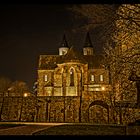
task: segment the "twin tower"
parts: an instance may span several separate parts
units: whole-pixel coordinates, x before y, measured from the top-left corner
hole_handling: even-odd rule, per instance
[[[89,33],[89,31],[86,36],[85,43],[83,47],[83,55],[93,55],[93,48]],[[62,43],[59,49],[59,55],[64,55],[68,52],[69,48],[66,38],[66,37],[64,34]]]

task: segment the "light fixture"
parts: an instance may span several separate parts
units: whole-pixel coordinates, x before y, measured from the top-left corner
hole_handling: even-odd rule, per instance
[[[29,95],[26,93],[24,93],[24,97],[27,97]]]
[[[103,92],[105,89],[105,87],[104,87],[101,88]]]

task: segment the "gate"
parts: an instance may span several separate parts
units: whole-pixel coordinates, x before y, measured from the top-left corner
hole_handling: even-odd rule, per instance
[[[106,117],[105,112],[107,113],[107,121],[109,124],[109,107],[106,102],[99,100],[95,100],[97,101],[92,102],[89,106],[87,110],[88,118],[88,122],[90,122],[90,118],[98,120],[102,118],[100,117],[105,117],[105,115]],[[98,111],[97,109],[98,107]]]

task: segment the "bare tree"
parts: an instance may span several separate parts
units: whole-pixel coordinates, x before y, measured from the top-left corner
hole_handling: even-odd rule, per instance
[[[23,96],[24,92],[28,92],[29,91],[28,87],[26,83],[22,81],[16,81],[12,83],[10,88],[10,92],[12,96]]]
[[[123,41],[124,41],[130,37],[132,33],[135,33],[140,31],[140,4],[96,4],[85,4],[87,5],[82,4],[80,5],[76,5],[69,9],[74,12],[74,14],[76,18],[75,19],[83,20],[86,22],[82,22],[83,24],[78,27],[76,27],[76,31],[78,29],[91,30],[97,28],[97,27],[100,28],[100,32],[98,38],[103,39],[105,43],[105,41],[112,41],[109,43],[114,43],[114,41],[118,43],[117,44]],[[121,33],[121,37],[120,35]],[[113,36],[113,40],[112,38]]]
[[[136,102],[136,87],[134,82],[128,80],[128,79],[133,69],[137,75],[140,75],[139,71],[140,67],[140,4],[131,4],[109,5],[96,5],[92,4],[94,5],[85,5],[75,6],[73,7],[73,11],[77,14],[79,18],[85,18],[87,22],[85,26],[82,25],[82,28],[89,30],[95,29],[97,27],[102,27],[101,30],[100,34],[101,34],[99,38],[104,41],[105,53],[105,57],[104,61],[105,67],[109,70],[112,88],[112,92],[110,94],[109,99],[114,112],[113,114],[114,118],[114,122],[117,116],[114,114],[120,114],[120,110],[115,106],[116,101],[125,101],[130,103],[135,102]],[[127,123],[132,120],[136,117],[134,111],[135,113],[136,109],[132,109],[132,103],[128,108],[123,108],[123,110],[121,110],[121,113],[120,118],[123,114],[124,118],[124,119],[122,123]],[[132,110],[130,111],[131,108]]]
[[[121,111],[122,119],[122,123],[128,123],[129,121],[133,121],[134,119],[138,117],[136,112],[136,108],[134,107],[137,100],[136,99],[136,86],[134,82],[129,80],[129,76],[130,76],[132,71],[136,71],[135,72],[136,75],[140,75],[139,71],[140,67],[140,37],[139,39],[140,33],[139,27],[140,23],[140,7],[139,3],[138,5],[123,4],[118,8],[117,15],[118,17],[115,23],[116,23],[116,29],[114,33],[112,34],[112,38],[115,43],[115,48],[112,48],[112,44],[108,42],[108,46],[105,50],[105,56],[106,60],[105,62],[107,65],[111,74],[111,84],[112,84],[115,101],[121,101],[121,102],[120,106],[124,108]],[[123,103],[127,103],[127,105],[125,104]],[[129,110],[132,109],[131,111]]]
[[[7,93],[7,91],[11,84],[11,80],[10,79],[5,77],[1,77],[0,80],[0,94],[3,95],[6,91]]]
[[[80,20],[79,25],[78,25],[72,30],[77,31],[90,31],[92,32],[97,31],[95,36],[93,37],[100,39],[99,43],[97,40],[97,45],[100,44],[103,46],[101,47],[105,46],[106,41],[110,41],[113,45],[112,38],[112,34],[115,30],[115,22],[117,19],[118,18],[116,13],[119,6],[118,4],[111,4],[113,5],[107,4],[83,4],[79,5],[75,5],[71,8],[69,8],[75,16],[75,20]]]

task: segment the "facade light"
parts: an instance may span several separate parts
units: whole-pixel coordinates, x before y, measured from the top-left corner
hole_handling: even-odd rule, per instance
[[[105,89],[105,87],[104,87],[101,88],[103,92]]]
[[[26,93],[24,93],[24,97],[27,97],[29,95]]]

